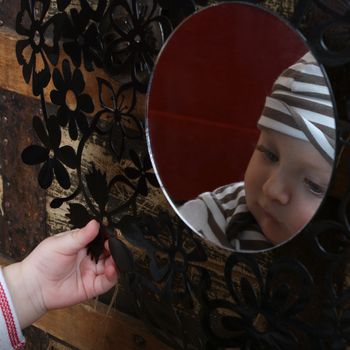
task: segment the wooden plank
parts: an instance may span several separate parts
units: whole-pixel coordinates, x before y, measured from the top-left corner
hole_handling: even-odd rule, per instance
[[[142,322],[128,316],[120,312],[113,310],[107,315],[107,307],[99,302],[96,309],[91,302],[91,304],[80,304],[66,309],[54,310],[49,312],[34,324],[34,326],[67,343],[81,350],[94,350],[121,349],[125,350],[138,349],[162,349],[166,350],[170,348],[155,338],[149,331]]]
[[[0,86],[4,89],[28,96],[32,96],[32,90],[30,84],[26,84],[23,78],[22,73],[22,68],[17,62],[16,53],[15,51],[16,41],[22,37],[17,35],[15,31],[4,26],[0,28]]]

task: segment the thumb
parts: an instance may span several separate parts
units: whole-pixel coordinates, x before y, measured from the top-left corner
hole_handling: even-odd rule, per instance
[[[100,225],[96,220],[91,220],[85,227],[76,230],[68,231],[62,234],[56,235],[59,240],[57,243],[60,247],[67,254],[73,254],[86,247],[98,234]]]

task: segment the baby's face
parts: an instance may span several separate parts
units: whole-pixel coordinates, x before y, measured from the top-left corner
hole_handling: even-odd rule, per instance
[[[245,185],[247,206],[256,219],[266,237],[275,245],[282,242],[293,236],[307,224],[318,208],[326,191],[331,175],[331,166],[310,143],[270,130],[263,129],[261,133],[255,150],[248,165],[245,175]]]

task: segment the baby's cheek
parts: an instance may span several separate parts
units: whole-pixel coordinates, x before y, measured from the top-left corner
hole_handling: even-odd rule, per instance
[[[248,180],[248,181],[245,182],[245,188],[246,204],[249,210],[251,209],[250,207],[255,198],[257,194],[257,190],[254,182]]]
[[[292,228],[294,233],[296,233],[303,229],[310,221],[314,215],[315,211],[315,207],[300,206],[295,212],[294,218],[294,222],[291,223]]]

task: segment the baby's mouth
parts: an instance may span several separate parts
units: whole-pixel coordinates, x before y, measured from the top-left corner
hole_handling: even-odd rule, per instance
[[[271,210],[265,208],[267,207],[259,204],[258,204],[260,208],[260,209],[265,217],[272,221],[277,222],[279,222],[273,214],[271,214]]]

